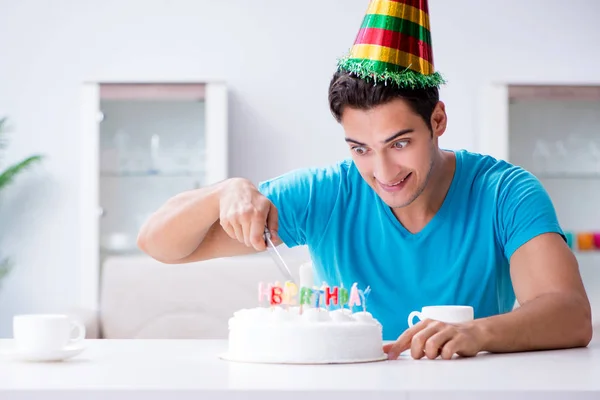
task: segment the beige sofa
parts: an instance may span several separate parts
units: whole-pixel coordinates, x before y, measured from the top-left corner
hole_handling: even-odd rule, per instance
[[[72,314],[83,320],[87,326],[87,338],[129,338],[133,339],[190,338],[210,339],[227,337],[228,320],[237,309],[258,306],[258,285],[260,281],[271,282],[284,280],[277,267],[266,252],[258,255],[233,257],[180,265],[169,265],[158,262],[145,255],[111,257],[104,260],[101,276],[99,310],[72,310]],[[308,255],[303,258],[294,258],[286,254],[285,258],[297,280],[299,266],[309,260]]]
[[[101,277],[99,310],[72,309],[71,314],[85,322],[88,338],[132,338],[145,339],[180,338],[223,339],[227,337],[228,320],[236,309],[258,306],[258,282],[284,280],[267,252],[257,255],[226,258],[181,265],[169,265],[158,262],[145,255],[109,257],[103,264]],[[298,282],[299,265],[310,261],[308,253],[302,249],[292,251],[280,245],[284,257]],[[594,342],[600,342],[600,317],[594,314]]]

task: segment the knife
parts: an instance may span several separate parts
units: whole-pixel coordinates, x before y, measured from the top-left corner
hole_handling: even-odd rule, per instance
[[[264,234],[267,249],[271,256],[273,260],[287,280],[291,281],[291,282],[295,283],[295,280],[288,267],[281,256],[276,247],[273,243],[271,239],[271,234],[268,228],[269,227],[265,227]]]

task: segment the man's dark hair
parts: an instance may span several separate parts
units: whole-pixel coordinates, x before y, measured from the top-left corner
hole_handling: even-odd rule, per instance
[[[330,82],[329,93],[329,103],[331,112],[337,121],[340,122],[343,111],[347,107],[367,110],[379,105],[384,104],[398,98],[404,99],[414,112],[420,115],[424,120],[430,131],[432,130],[431,123],[431,116],[434,109],[439,100],[439,92],[437,87],[422,89],[402,89],[390,83],[379,82],[376,84],[366,81],[348,73],[337,70]]]

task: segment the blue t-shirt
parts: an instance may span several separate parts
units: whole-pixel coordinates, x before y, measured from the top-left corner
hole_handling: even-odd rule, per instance
[[[440,209],[429,223],[418,233],[412,234],[402,226],[389,208],[362,178],[352,160],[346,160],[328,167],[296,170],[260,184],[258,189],[273,202],[279,213],[279,236],[288,247],[308,245],[316,276],[315,285],[325,281],[331,286],[342,285],[348,289],[356,282],[359,288],[372,288],[367,300],[367,310],[382,323],[384,340],[394,340],[408,327],[407,318],[410,312],[428,305],[472,305],[477,319],[510,311],[516,303],[509,268],[510,256],[523,244],[542,233],[555,232],[563,235],[550,197],[537,179],[524,169],[494,158],[462,150],[456,152],[456,169],[450,188]]]

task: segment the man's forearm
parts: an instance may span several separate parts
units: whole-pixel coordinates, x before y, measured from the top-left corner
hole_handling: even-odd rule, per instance
[[[513,311],[505,314],[479,319],[472,322],[473,326],[481,333],[483,340],[483,351],[499,353],[578,347],[587,346],[592,337],[591,313],[585,301],[579,297],[557,293],[543,295],[530,301]]]
[[[180,194],[171,199],[152,216],[141,229],[138,239],[138,246],[154,258],[166,262],[173,261],[184,258],[194,251],[202,241],[209,229],[219,219],[218,192],[223,182],[208,187]]]

